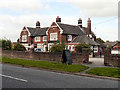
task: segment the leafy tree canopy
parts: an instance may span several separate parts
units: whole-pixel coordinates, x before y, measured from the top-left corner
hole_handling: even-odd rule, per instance
[[[12,49],[12,45],[10,40],[2,40],[4,39],[0,40],[0,47],[2,47],[2,49],[7,50],[11,50]]]
[[[95,39],[102,43],[106,43],[100,38]]]

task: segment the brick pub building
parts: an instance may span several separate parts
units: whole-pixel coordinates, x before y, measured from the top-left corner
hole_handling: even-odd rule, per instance
[[[43,50],[45,52],[49,52],[50,49],[55,42],[61,44],[63,39],[64,41],[65,39],[65,44],[70,51],[73,52],[75,51],[75,46],[79,44],[80,43],[85,43],[91,45],[91,49],[95,50],[94,51],[95,56],[98,56],[100,53],[101,44],[96,41],[96,37],[95,35],[91,29],[91,22],[90,18],[88,18],[87,25],[87,27],[83,27],[82,24],[82,20],[83,19],[79,18],[78,23],[78,25],[72,25],[61,23],[61,18],[58,16],[57,15],[56,22],[52,22],[51,26],[49,27],[45,27],[41,28],[40,26],[40,22],[38,21],[37,20],[35,29],[34,27],[24,27],[21,32],[20,35],[20,43],[25,46],[27,50],[31,48],[39,48]]]

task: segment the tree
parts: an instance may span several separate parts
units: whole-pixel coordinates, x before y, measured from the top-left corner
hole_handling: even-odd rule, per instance
[[[82,43],[78,44],[75,48],[75,51],[79,53],[81,53],[83,48],[88,48],[90,52],[91,50],[90,45],[89,44]]]
[[[56,44],[52,46],[50,50],[50,52],[62,52],[64,50],[64,46],[60,44]]]
[[[14,45],[13,50],[20,51],[25,51],[26,49],[24,46],[18,43],[19,44]]]
[[[106,48],[111,50],[112,48],[112,46],[109,46]]]
[[[106,42],[111,42],[108,40],[106,40]]]
[[[100,38],[97,38],[96,40],[102,43],[106,43]]]
[[[10,40],[0,40],[0,47],[2,47],[2,49],[7,50],[11,50],[12,49],[12,45]]]

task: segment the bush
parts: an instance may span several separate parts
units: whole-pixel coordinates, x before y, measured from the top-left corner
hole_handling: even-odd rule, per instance
[[[18,43],[19,44],[14,45],[13,50],[20,51],[25,51],[26,49],[24,46]]]
[[[0,40],[0,47],[1,47],[5,50],[11,50],[12,49],[12,45],[10,40]]]
[[[90,45],[83,43],[81,43],[75,47],[75,51],[79,53],[81,53],[83,48],[88,48],[91,54],[92,49],[91,51]]]
[[[50,52],[62,52],[64,50],[64,46],[60,44],[56,44],[52,46],[50,50]]]

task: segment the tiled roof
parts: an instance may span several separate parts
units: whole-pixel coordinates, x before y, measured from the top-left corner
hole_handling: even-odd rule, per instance
[[[88,28],[86,27],[82,27],[82,29],[87,36],[88,34]],[[92,36],[95,36],[95,34],[91,31]]]
[[[84,34],[79,27],[80,26],[71,25],[65,24],[58,22],[57,23],[63,31],[63,34],[67,34],[78,35],[84,35]]]
[[[34,34],[36,30],[36,28],[28,27],[26,28],[29,30],[30,34],[30,36],[34,36]]]
[[[47,32],[48,27],[42,28],[35,28],[27,27],[28,31],[29,29],[30,35],[31,36],[41,36],[46,35],[46,30]]]
[[[46,30],[47,32],[48,27],[44,28],[37,28],[37,30],[34,34],[34,36],[42,36],[46,35]]]
[[[97,44],[98,42],[102,48],[103,48],[107,47],[102,43],[100,41],[96,40]]]
[[[92,45],[101,45],[91,39],[85,35],[81,35],[83,36],[79,36],[75,37],[75,39],[70,43],[84,43]]]

